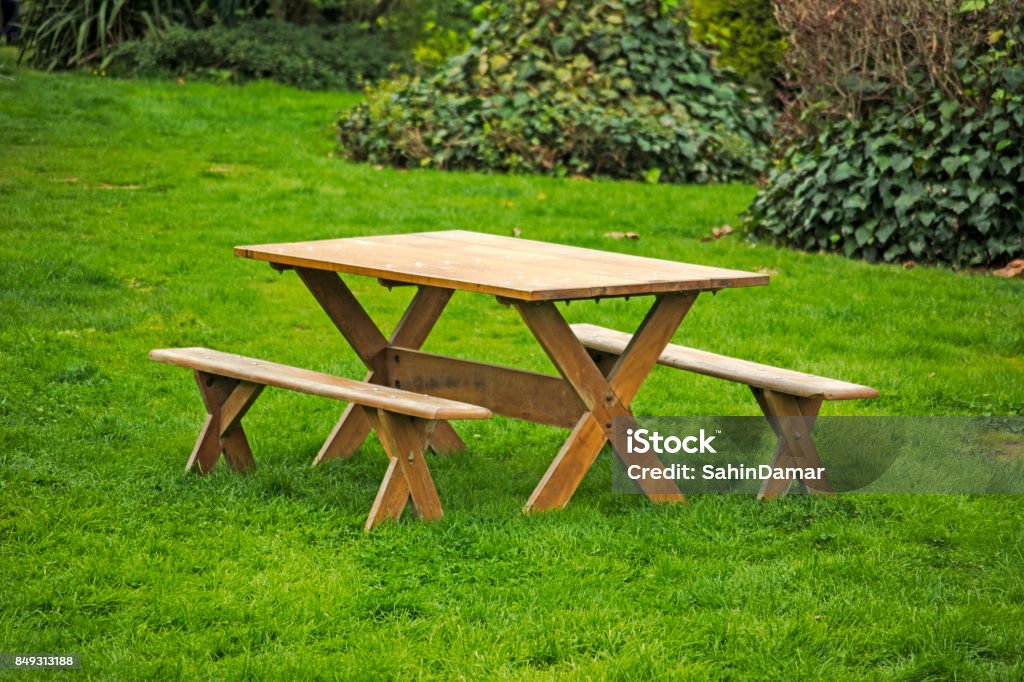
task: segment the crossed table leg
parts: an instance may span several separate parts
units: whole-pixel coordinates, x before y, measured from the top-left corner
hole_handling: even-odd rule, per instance
[[[390,338],[386,339],[346,285],[336,273],[317,269],[296,268],[297,273],[335,325],[352,347],[369,370],[363,381],[378,384],[390,384],[385,359],[385,351],[393,345],[416,350],[422,346],[453,293],[449,290],[431,287],[420,287]],[[365,440],[371,428],[371,422],[358,406],[348,405],[314,461],[314,465],[329,459],[351,456]],[[430,437],[430,445],[437,452],[446,453],[463,449],[465,444],[447,422],[439,422]]]
[[[572,387],[586,409],[525,506],[525,511],[554,509],[565,506],[606,443],[612,440],[613,417],[633,418],[629,405],[695,300],[697,292],[657,295],[655,302],[627,347],[605,377],[552,302],[515,303],[520,314],[559,372]],[[643,492],[655,502],[686,501],[672,480],[644,480],[639,482]],[[616,452],[625,463],[659,468],[662,464],[653,453],[641,455]]]

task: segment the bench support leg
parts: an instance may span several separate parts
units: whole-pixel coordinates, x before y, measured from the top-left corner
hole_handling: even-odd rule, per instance
[[[527,502],[524,511],[556,509],[566,505],[605,444],[611,441],[614,417],[633,418],[629,405],[695,300],[697,293],[688,293],[657,295],[655,302],[629,344],[607,374],[599,368],[552,303],[515,303],[518,311],[561,375],[571,386],[588,411],[580,419]],[[644,493],[654,502],[685,502],[685,498],[671,480],[645,480],[640,483]],[[628,463],[623,453],[616,453],[625,463],[656,467],[662,465],[655,455],[630,455]]]
[[[443,512],[439,498],[424,457],[431,432],[438,422],[414,418],[385,411],[364,408],[364,413],[375,431],[390,460],[389,465],[365,525],[367,531],[388,520],[397,520],[405,509],[407,501],[411,498],[414,511],[420,519],[430,521],[442,518]]]
[[[453,290],[420,286],[390,338],[386,339],[344,282],[336,273],[314,269],[296,268],[297,273],[337,328],[356,352],[369,370],[363,381],[377,384],[390,384],[383,355],[390,345],[416,350],[422,346],[451,297]],[[325,460],[350,457],[363,444],[372,426],[360,406],[348,405],[313,462],[314,466]],[[430,443],[435,452],[446,453],[463,449],[465,445],[448,422],[440,422],[432,435]]]
[[[773,453],[771,467],[823,468],[811,433],[822,403],[821,399],[803,398],[751,386],[754,396],[779,440]],[[786,494],[794,481],[790,479],[767,479],[762,483],[757,499],[773,499]],[[806,486],[810,492],[818,494],[831,494],[831,487],[826,475],[812,482],[797,481],[802,486]]]
[[[263,385],[228,378],[196,370],[194,374],[208,414],[185,469],[205,475],[215,468],[222,452],[232,470],[247,471],[256,465],[241,422],[242,418],[263,389]]]

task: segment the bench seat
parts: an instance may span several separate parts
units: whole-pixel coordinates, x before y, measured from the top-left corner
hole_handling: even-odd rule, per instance
[[[410,498],[417,515],[426,521],[442,517],[441,504],[424,458],[430,436],[439,421],[489,418],[492,412],[484,407],[359,381],[258,359],[202,348],[173,348],[152,350],[148,356],[156,361],[192,369],[208,413],[185,470],[206,474],[214,469],[222,453],[233,470],[246,471],[256,464],[240,420],[265,387],[272,386],[347,402],[361,406],[389,457],[390,463],[365,525],[367,531],[382,521],[399,518]]]
[[[670,344],[660,356],[658,364],[804,398],[815,398],[825,400],[868,399],[880,397],[876,389],[866,386],[757,363],[674,344]],[[632,338],[630,334],[589,324],[571,324],[572,331],[588,349],[620,356]]]
[[[148,354],[151,359],[169,364],[205,371],[225,377],[339,400],[428,420],[457,420],[486,419],[492,415],[487,408],[456,401],[368,383],[277,363],[203,348],[154,349]]]
[[[658,364],[747,385],[750,389],[779,440],[771,461],[773,467],[820,468],[821,463],[810,433],[822,402],[828,400],[870,399],[880,397],[876,389],[866,386],[757,363],[670,343],[658,358]],[[589,324],[571,324],[572,332],[591,353],[600,366],[610,371],[612,362],[625,351],[632,338],[630,334]],[[764,480],[757,497],[768,499],[785,494],[794,481],[789,479]],[[823,477],[808,487],[811,492],[830,493],[831,488],[827,478]]]

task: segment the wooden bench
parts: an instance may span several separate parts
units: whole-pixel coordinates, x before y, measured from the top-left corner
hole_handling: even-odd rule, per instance
[[[875,399],[880,395],[874,388],[761,364],[670,343],[659,358],[658,364],[747,385],[779,439],[770,466],[786,468],[822,467],[812,436],[811,430],[824,400]],[[607,372],[631,342],[630,334],[589,324],[574,324],[570,327],[601,368]],[[770,479],[763,482],[757,497],[770,499],[785,494],[793,483],[793,479]],[[831,487],[826,477],[807,484],[811,492],[830,493]],[[800,428],[801,420],[784,417],[803,417],[804,428]]]
[[[492,412],[483,407],[334,376],[309,370],[203,348],[155,349],[148,354],[153,360],[192,369],[208,413],[185,470],[206,474],[216,466],[222,452],[231,468],[239,472],[253,468],[255,462],[241,423],[242,418],[266,385],[348,402],[362,407],[390,459],[390,463],[365,525],[367,531],[386,519],[398,519],[411,496],[415,512],[423,520],[441,519],[442,508],[424,457],[429,437],[438,421],[489,418]]]

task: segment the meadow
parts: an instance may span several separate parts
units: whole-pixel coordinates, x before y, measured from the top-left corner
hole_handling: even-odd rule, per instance
[[[989,495],[798,496],[763,504],[746,495],[695,495],[687,506],[654,506],[638,496],[613,494],[607,451],[564,511],[526,516],[519,511],[564,437],[562,430],[499,419],[455,425],[469,446],[464,453],[428,459],[447,514],[440,523],[399,522],[365,535],[361,526],[387,463],[378,444],[369,442],[352,460],[308,466],[340,413],[334,402],[269,389],[246,418],[258,469],[244,478],[222,466],[206,478],[182,472],[204,413],[188,372],[147,361],[150,348],[201,345],[356,377],[363,367],[295,276],[232,255],[234,245],[445,229],[468,229],[772,274],[771,285],[701,296],[675,342],[875,386],[879,400],[826,404],[831,415],[1021,415],[1024,404],[1024,285],[984,273],[875,265],[749,243],[738,234],[701,242],[715,227],[736,222],[756,191],[748,185],[684,186],[401,170],[344,163],[334,150],[334,112],[359,100],[355,93],[310,93],[264,82],[237,87],[180,81],[116,80],[88,74],[47,75],[16,67],[11,50],[0,51],[0,470],[0,652],[80,652],[87,678],[311,679],[1020,679],[1024,670],[1024,498]],[[545,371],[551,368],[514,312],[482,296],[457,293],[424,349]],[[744,387],[657,368],[633,405],[643,415],[757,415],[756,405]],[[566,317],[629,331],[647,307],[636,300],[573,303]],[[351,277],[352,288],[385,329],[394,326],[412,292]],[[615,231],[639,233],[636,241],[605,237]]]

